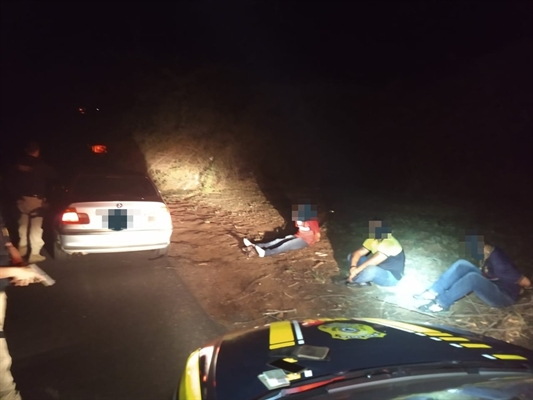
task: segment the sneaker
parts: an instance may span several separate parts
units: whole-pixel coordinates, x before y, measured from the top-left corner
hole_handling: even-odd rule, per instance
[[[434,300],[437,296],[438,295],[434,292],[430,290],[427,290],[423,292],[418,294],[413,295],[413,299],[414,298],[418,300]]]
[[[353,288],[365,287],[366,286],[371,286],[371,282],[360,282],[362,283],[346,281],[345,285],[348,287]]]
[[[265,250],[262,248],[256,245],[254,245],[254,247],[256,251],[260,258],[261,257],[265,257]]]
[[[30,262],[28,263],[34,263],[41,262],[46,260],[46,257],[43,256],[39,254],[31,254],[28,261]]]
[[[246,238],[245,239],[244,237],[243,242],[246,247],[252,246],[253,245],[251,241],[250,241]]]
[[[418,310],[427,313],[438,313],[445,312],[449,310],[449,308],[445,308],[437,303],[437,302],[434,301],[427,304],[418,307]]]

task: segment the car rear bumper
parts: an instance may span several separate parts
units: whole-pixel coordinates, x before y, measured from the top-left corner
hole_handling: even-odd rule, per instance
[[[57,237],[58,243],[65,253],[85,253],[89,254],[96,253],[108,253],[151,250],[163,249],[169,246],[172,230],[159,230],[127,231],[123,231],[115,232],[111,231],[86,234],[82,233],[59,233]]]

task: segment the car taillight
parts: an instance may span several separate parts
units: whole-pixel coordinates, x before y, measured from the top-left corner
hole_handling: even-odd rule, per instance
[[[148,222],[151,222],[160,221],[162,218],[165,219],[170,217],[170,212],[167,206],[162,206],[160,207],[152,210],[148,215]]]
[[[89,224],[90,220],[89,221],[89,216],[85,213],[78,213],[75,208],[69,208],[64,211],[61,218],[61,222],[64,224]]]
[[[92,148],[92,152],[98,154],[108,153],[107,152],[107,147],[104,145],[93,145]]]

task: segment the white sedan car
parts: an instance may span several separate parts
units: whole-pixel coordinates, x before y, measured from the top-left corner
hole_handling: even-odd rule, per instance
[[[154,250],[157,255],[165,255],[170,243],[172,231],[172,222],[170,213],[160,193],[150,178],[144,174],[134,173],[79,173],[66,190],[63,205],[54,222],[54,234],[55,240],[54,259],[66,259],[73,254],[109,253]]]

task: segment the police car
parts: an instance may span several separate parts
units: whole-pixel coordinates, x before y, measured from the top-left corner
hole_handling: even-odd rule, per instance
[[[498,399],[533,399],[533,351],[466,331],[435,325],[417,324],[372,318],[336,318],[284,321],[274,322],[258,328],[228,334],[194,351],[189,357],[175,398],[180,400],[335,399],[394,399],[398,400],[441,399],[453,400]]]

